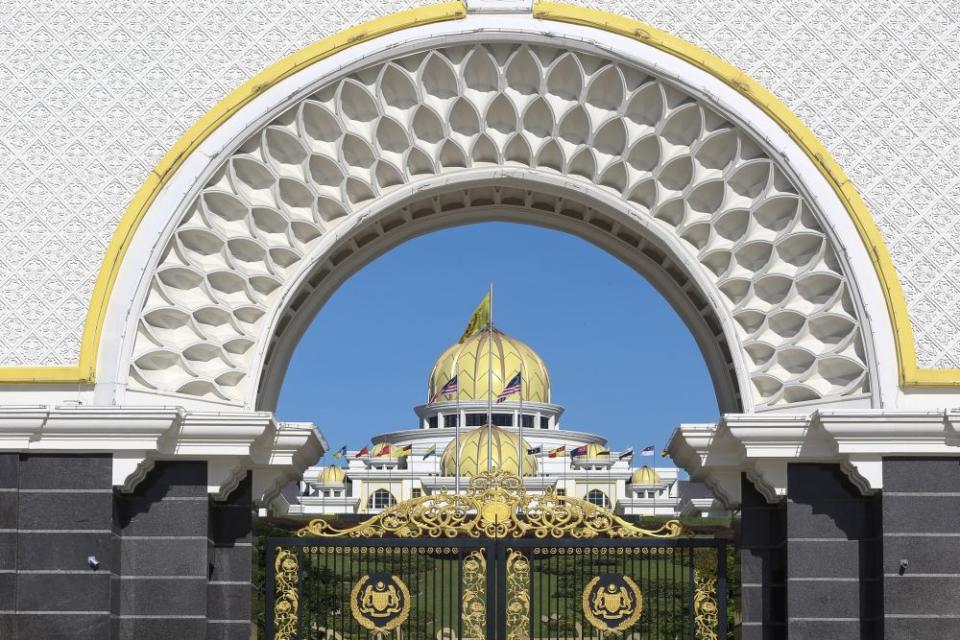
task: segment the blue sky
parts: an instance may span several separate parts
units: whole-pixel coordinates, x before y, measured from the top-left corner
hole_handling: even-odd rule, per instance
[[[718,411],[708,372],[694,339],[673,309],[641,275],[600,249],[574,236],[531,226],[505,223],[485,223],[440,231],[406,242],[362,269],[335,293],[316,317],[295,351],[282,388],[277,412],[281,419],[313,421],[325,435],[332,449],[362,447],[373,434],[417,426],[412,407],[425,401],[427,376],[436,357],[458,338],[491,280],[495,288],[495,325],[530,345],[544,358],[553,379],[553,400],[566,408],[562,427],[606,435],[615,450],[652,445],[662,449],[674,427],[681,422],[715,421]]]

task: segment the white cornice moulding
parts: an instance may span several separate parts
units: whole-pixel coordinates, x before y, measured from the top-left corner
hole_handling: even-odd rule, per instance
[[[934,411],[866,411],[819,411],[808,415],[732,414],[724,415],[719,424],[680,425],[673,434],[668,449],[675,462],[689,473],[691,479],[703,482],[712,489],[728,508],[735,508],[740,502],[740,472],[744,474],[769,503],[777,502],[787,496],[787,465],[792,462],[836,463],[863,495],[869,495],[883,488],[882,462],[884,456],[912,456],[923,455],[960,456],[960,410]]]
[[[281,423],[269,412],[234,413],[192,412],[170,407],[146,408],[63,406],[0,407],[0,452],[111,453],[113,458],[112,482],[121,492],[132,492],[159,460],[205,460],[208,464],[208,491],[215,499],[223,500],[235,489],[250,470],[253,474],[254,500],[259,504],[269,504],[285,483],[301,476],[304,470],[316,462],[327,448],[326,442],[311,423]]]

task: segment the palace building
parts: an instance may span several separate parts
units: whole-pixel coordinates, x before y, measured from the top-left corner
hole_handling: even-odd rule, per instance
[[[623,616],[598,634],[638,637],[727,638],[791,640],[960,638],[960,168],[960,13],[957,2],[781,0],[569,0],[224,1],[196,2],[15,0],[0,4],[0,318],[0,639],[247,640],[255,624],[272,640],[320,637],[311,585],[298,571],[376,541],[362,558],[463,567],[461,593],[486,591],[490,612],[525,611],[540,628],[508,634],[504,615],[467,634],[400,618],[422,604],[390,575],[372,583],[399,637],[557,640],[588,629],[589,615],[573,620],[585,595],[591,614]],[[307,327],[342,285],[386,252],[423,234],[485,222],[524,223],[574,235],[623,262],[664,296],[701,349],[720,413],[711,424],[678,424],[666,446],[673,469],[612,449],[601,435],[565,427],[545,363],[532,349],[483,323],[438,359],[410,429],[382,433],[324,468],[314,466],[330,447],[315,425],[285,422],[275,413],[287,367]],[[686,535],[678,521],[655,532],[609,513],[560,531],[543,513],[600,513],[588,500],[624,515],[712,514],[717,503],[736,515],[733,536],[659,541],[642,537]],[[377,520],[386,506],[418,495],[455,511],[456,525],[373,527],[339,541],[329,527]],[[314,518],[259,579],[254,524],[257,511],[345,516]],[[569,587],[563,630],[523,586],[547,585],[560,572]],[[699,612],[698,627],[649,628],[666,593],[684,591],[677,611]],[[501,501],[489,508],[464,486],[480,474],[501,476]],[[693,562],[693,542],[722,554],[735,543],[737,571]],[[455,598],[441,618],[471,625],[484,603]],[[589,570],[604,556],[624,580],[565,573],[566,566]],[[648,570],[651,562],[688,576],[682,590]],[[394,554],[397,533],[423,535],[415,553]],[[655,361],[632,374],[638,389],[657,373]],[[340,600],[325,611],[341,623],[354,607]],[[367,572],[337,583],[368,593]],[[642,422],[623,438],[645,447]],[[526,530],[552,539],[507,541]],[[678,553],[649,553],[662,542]],[[466,538],[439,545],[436,535]]]
[[[292,515],[371,514],[410,498],[457,490],[457,424],[460,420],[460,490],[466,489],[471,478],[482,472],[500,470],[521,475],[528,492],[539,493],[546,491],[582,498],[621,514],[642,516],[719,515],[725,512],[709,491],[699,491],[695,484],[681,479],[677,467],[633,466],[642,457],[632,449],[613,451],[603,435],[562,427],[563,406],[553,402],[550,373],[544,361],[532,347],[488,324],[445,350],[432,367],[427,383],[427,402],[414,408],[418,422],[416,428],[381,433],[372,438],[372,445],[354,448],[341,457],[348,466],[317,466],[306,470],[297,492],[289,490],[275,503],[275,509]]]

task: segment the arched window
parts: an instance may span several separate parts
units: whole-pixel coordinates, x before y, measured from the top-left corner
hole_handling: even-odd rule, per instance
[[[603,508],[609,507],[609,500],[605,493],[604,493],[598,489],[593,489],[587,494],[586,499],[587,501],[596,506]]]
[[[368,507],[375,509],[382,509],[393,506],[397,503],[393,495],[388,491],[384,489],[377,489],[370,497],[368,501]]]

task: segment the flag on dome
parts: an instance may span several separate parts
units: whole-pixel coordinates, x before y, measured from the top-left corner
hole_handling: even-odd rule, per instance
[[[640,451],[640,456],[654,456],[655,452],[655,447],[651,445],[644,448]]]
[[[458,375],[455,375],[433,395],[430,401],[432,403],[436,401],[440,396],[452,393],[456,393],[458,390]]]
[[[422,459],[425,460],[436,453],[436,443],[429,448],[427,452],[425,452]]]
[[[553,458],[566,456],[566,446],[564,445],[557,448],[553,449],[548,452],[548,457]]]
[[[468,324],[464,332],[458,342],[463,343],[468,338],[482,328],[490,324],[491,318],[491,295],[489,291],[481,301],[474,311]]]
[[[399,448],[396,455],[398,458],[410,455],[412,452],[412,444],[409,444]]]
[[[339,459],[345,456],[347,452],[347,448],[346,446],[342,446],[342,447],[332,454],[333,459]]]
[[[369,455],[369,451],[368,447],[365,446],[355,454],[355,458],[360,458]]]
[[[496,403],[502,403],[511,395],[515,393],[520,393],[522,384],[522,377],[519,371],[510,381],[498,395],[496,399]]]
[[[542,453],[542,446],[536,446],[538,447],[527,448],[527,454],[529,455],[533,455]]]
[[[582,445],[575,448],[569,453],[574,457],[579,456],[586,455],[588,451],[588,447],[586,445]]]
[[[618,456],[618,460],[622,460],[633,455],[634,451],[632,447],[623,452]]]

